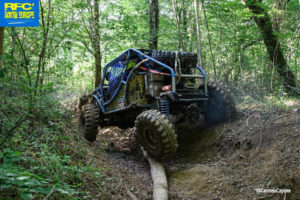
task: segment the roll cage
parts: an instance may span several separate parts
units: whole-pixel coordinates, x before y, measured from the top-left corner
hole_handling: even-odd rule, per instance
[[[129,81],[134,72],[143,64],[148,72],[153,73],[158,72],[164,75],[170,76],[171,78],[172,93],[176,95],[176,77],[191,78],[204,78],[204,95],[208,94],[207,93],[206,82],[206,75],[204,71],[200,66],[196,65],[196,69],[200,71],[201,75],[183,74],[181,72],[180,63],[178,66],[175,61],[175,69],[151,57],[152,53],[152,50],[139,50],[131,48],[122,53],[116,58],[110,62],[104,67],[101,84],[93,91],[93,98],[94,98],[104,114],[108,114],[113,113],[119,111],[128,109],[128,107],[122,108],[117,109],[112,111],[106,111],[106,106],[110,104],[114,99],[117,95],[122,85],[125,85],[125,93]],[[129,69],[128,64],[128,60],[132,58],[136,58],[139,62],[133,67]],[[155,68],[154,70],[153,67],[154,62],[160,69]],[[149,105],[139,105],[143,107],[147,107]],[[169,73],[162,73],[163,70]],[[142,74],[147,72],[137,72]]]

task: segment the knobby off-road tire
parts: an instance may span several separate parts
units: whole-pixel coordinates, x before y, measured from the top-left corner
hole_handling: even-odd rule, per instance
[[[98,133],[99,117],[99,112],[97,106],[94,104],[86,104],[84,107],[84,109],[82,113],[81,111],[79,122],[79,128],[82,135],[87,141],[91,142],[95,141]]]
[[[148,152],[150,156],[160,160],[166,159],[172,156],[176,152],[178,145],[177,140],[177,136],[174,129],[172,124],[169,121],[166,116],[162,114],[156,110],[147,110],[140,114],[136,119],[135,123],[135,127],[137,139],[141,146]]]
[[[236,115],[236,108],[234,100],[232,97],[231,92],[228,87],[223,84],[219,82],[212,81],[208,81],[207,86],[209,95],[209,99],[207,103],[206,109],[205,109],[203,114],[204,114],[206,122],[209,124],[215,124],[220,123],[232,118]]]
[[[157,60],[163,63],[172,67],[174,67],[176,55],[176,52],[174,51],[166,51],[154,50],[152,53],[152,57]],[[177,55],[180,60],[181,66],[183,68],[188,68],[195,67],[197,63],[197,54],[192,52],[183,52],[179,51],[178,53],[177,51]]]

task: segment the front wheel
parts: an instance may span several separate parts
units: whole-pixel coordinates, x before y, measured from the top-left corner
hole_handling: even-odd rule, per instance
[[[177,136],[174,129],[172,124],[169,121],[165,115],[156,110],[147,110],[142,113],[136,118],[135,125],[136,132],[138,141],[145,149],[149,154],[151,156],[155,158],[160,160],[168,158],[172,156],[176,151],[178,146],[177,141]]]
[[[236,113],[236,110],[235,103],[231,95],[231,93],[229,89],[224,85],[219,82],[209,81],[208,80],[207,86],[209,95],[209,99],[207,103],[207,105],[203,113],[205,117],[206,122],[209,124],[215,124],[223,122],[231,118],[233,118]]]
[[[97,106],[94,104],[86,104],[83,109],[83,110],[80,115],[79,123],[79,127],[80,131],[84,138],[90,142],[91,142],[95,141],[98,133],[99,117],[99,112]]]

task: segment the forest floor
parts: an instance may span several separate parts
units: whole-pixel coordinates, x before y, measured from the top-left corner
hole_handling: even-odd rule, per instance
[[[203,121],[188,127],[184,126],[178,127],[177,132],[179,136],[179,150],[171,160],[164,162],[169,185],[169,199],[206,199],[210,200],[241,199],[300,199],[300,116],[299,101],[296,100],[292,109],[268,109],[263,106],[253,103],[249,104],[244,102],[238,103],[239,113],[235,120],[209,128]],[[140,199],[152,199],[152,183],[149,165],[137,148],[131,151],[121,151],[114,148],[109,140],[103,140],[100,135],[95,143],[85,143],[84,147],[88,153],[89,163],[93,163],[104,174],[106,182],[98,189],[87,176],[84,184],[90,195],[96,199],[132,199],[132,195]],[[132,132],[133,129],[121,130],[116,127],[110,127],[99,130],[99,134],[110,131],[116,136]],[[291,193],[286,194],[259,193],[255,191],[259,189],[291,189]]]

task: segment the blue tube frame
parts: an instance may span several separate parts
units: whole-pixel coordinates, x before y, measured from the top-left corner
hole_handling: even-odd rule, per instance
[[[200,66],[196,65],[196,67],[202,74],[204,79],[206,79],[206,73],[205,72]]]
[[[124,108],[117,109],[113,111],[106,112],[105,106],[111,103],[117,95],[120,89],[122,84],[124,84],[126,89],[130,78],[133,73],[134,69],[130,72],[125,83],[122,81],[124,77],[124,73],[123,72],[122,77],[118,87],[114,93],[111,97],[107,102],[103,102],[102,98],[102,89],[101,89],[104,84],[106,72],[108,67],[118,62],[121,57],[126,54],[130,57],[131,53],[132,52],[136,53],[143,61],[143,58],[149,60],[145,62],[146,67],[149,68],[148,64],[147,63],[148,61],[152,61],[160,66],[169,70],[172,78],[172,93],[176,93],[175,77],[177,76],[176,72],[169,66],[161,62],[156,60],[149,56],[133,48],[130,48],[119,55],[118,57],[106,64],[103,71],[102,80],[101,84],[94,91],[92,96],[96,101],[104,114],[109,113],[117,112],[118,111],[124,109]],[[203,69],[199,66],[197,65],[196,67],[201,73],[203,76],[205,82],[206,80],[206,74]],[[127,65],[124,71],[125,72],[126,71],[128,66]],[[207,92],[205,87],[205,89],[205,95]]]
[[[196,68],[202,73],[204,81],[204,94],[207,95],[208,93],[207,88],[206,77],[206,73],[205,72],[200,66],[196,65]]]

